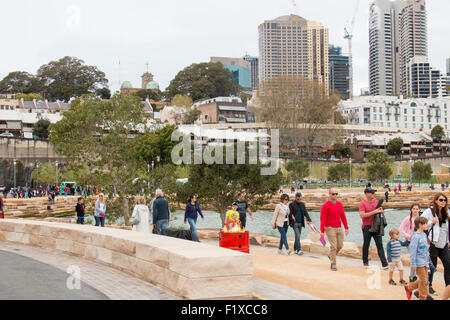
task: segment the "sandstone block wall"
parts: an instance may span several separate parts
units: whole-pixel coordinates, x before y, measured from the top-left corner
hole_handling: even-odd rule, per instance
[[[125,230],[30,220],[7,220],[0,220],[0,241],[59,250],[83,258],[101,263],[128,273],[161,287],[178,296],[185,299],[252,299],[252,283],[253,265],[251,256],[243,253],[188,241],[156,235],[149,235]]]

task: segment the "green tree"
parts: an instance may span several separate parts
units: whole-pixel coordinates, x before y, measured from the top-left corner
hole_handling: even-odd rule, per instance
[[[239,94],[240,87],[234,83],[232,73],[220,63],[200,63],[198,64],[193,64],[179,72],[171,82],[166,91],[165,96],[170,99],[174,98],[178,94],[187,95],[192,98],[193,101],[221,96],[227,96]]]
[[[46,119],[41,119],[33,125],[33,132],[32,130],[33,136],[37,136],[39,138],[43,139],[47,139],[49,135],[49,131],[50,121]]]
[[[337,111],[334,111],[334,124],[343,125],[347,124],[348,122],[347,118],[343,116],[341,112]]]
[[[37,101],[42,99],[42,95],[40,94],[30,93],[28,94],[17,94],[15,95],[16,99],[20,100],[23,99],[25,101],[30,101],[37,100]]]
[[[147,98],[148,99],[155,101],[161,101],[161,91],[156,89],[143,89],[136,92],[136,96],[137,94],[144,102]]]
[[[393,162],[386,153],[375,150],[371,150],[367,156],[367,163],[366,167],[368,179],[372,181],[381,181],[387,179],[392,175],[393,171],[392,166]]]
[[[35,182],[47,185],[54,185],[57,181],[61,181],[61,171],[56,169],[56,164],[54,163],[39,163],[39,164],[32,174],[32,177]]]
[[[111,92],[109,88],[105,87],[103,88],[97,89],[95,94],[102,99],[107,100],[111,98]]]
[[[193,109],[188,109],[188,111],[183,115],[183,119],[182,120],[183,124],[193,124],[198,120],[201,115],[201,111],[200,110],[196,108],[191,108]]]
[[[402,166],[402,167],[400,171],[401,176],[402,174],[402,178],[408,178],[408,180],[411,174],[411,168],[409,164],[410,163],[404,163]]]
[[[289,176],[290,180],[302,180],[310,175],[310,170],[309,165],[308,163],[301,160],[295,160],[293,161],[289,161],[286,166],[286,170],[289,172]]]
[[[183,186],[184,191],[184,195],[191,194],[197,194],[203,203],[207,203],[213,206],[219,212],[223,225],[225,222],[225,215],[227,210],[231,208],[231,204],[236,198],[237,194],[241,191],[246,192],[246,198],[253,212],[268,202],[278,191],[283,179],[282,173],[280,169],[275,175],[267,176],[261,175],[261,168],[264,166],[259,162],[253,165],[247,164],[214,164],[210,165],[204,164],[197,165],[193,164],[188,166],[189,170],[189,182]],[[226,150],[223,153],[223,163],[226,163]],[[234,163],[237,163],[237,152],[234,152]],[[248,160],[248,148],[245,155]]]
[[[110,101],[105,101],[91,95],[81,97],[73,101],[70,109],[63,114],[63,118],[58,122],[50,126],[50,141],[55,147],[57,153],[65,156],[69,165],[80,166],[86,163],[92,173],[92,178],[99,189],[111,194],[115,190],[121,200],[121,214],[128,223],[129,205],[129,195],[137,194],[142,186],[134,182],[136,178],[147,176],[147,166],[145,162],[139,160],[133,153],[130,147],[135,142],[133,136],[147,119],[143,111],[141,101],[137,96],[131,95],[124,97],[115,94]]]
[[[419,186],[421,182],[421,181],[425,181],[431,179],[433,171],[432,172],[431,164],[426,164],[422,162],[418,161],[417,163],[416,161],[412,167],[412,171],[413,177],[414,179],[419,181]]]
[[[105,87],[108,82],[104,72],[100,71],[97,67],[85,65],[83,60],[67,56],[57,61],[52,61],[40,67],[37,73],[37,77],[44,84],[42,91],[45,97],[50,100],[60,99],[61,100],[68,101],[72,98],[80,97],[85,94],[95,93],[97,89]]]
[[[390,140],[387,145],[387,149],[389,154],[398,156],[401,155],[402,149],[404,145],[404,142],[402,138],[398,137]]]
[[[171,102],[172,107],[173,106],[190,108],[193,104],[192,98],[191,97],[187,95],[178,94],[174,96]]]
[[[240,95],[240,97],[243,103],[247,104],[248,101],[252,98],[252,94],[250,94],[242,92]]]
[[[0,83],[0,92],[5,93],[7,92],[16,93],[28,94],[41,92],[42,84],[37,77],[29,73],[20,71],[15,71],[17,72],[12,72],[7,75]]]
[[[328,180],[335,181],[341,181],[348,180],[350,177],[350,165],[347,163],[338,163],[340,164],[331,165],[328,169]]]
[[[445,132],[442,126],[438,125],[437,125],[432,129],[431,134],[433,140],[438,141],[440,145],[440,153],[442,156],[442,150],[441,143],[443,139],[445,136]]]

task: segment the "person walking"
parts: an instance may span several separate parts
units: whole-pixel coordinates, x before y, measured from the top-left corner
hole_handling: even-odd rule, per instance
[[[149,222],[150,218],[150,214],[148,206],[145,203],[145,198],[143,197],[138,197],[136,200],[136,204],[133,210],[133,212],[130,221],[133,227],[132,228],[133,231],[138,232],[150,234],[150,227]]]
[[[294,249],[294,253],[298,255],[303,255],[301,248],[301,244],[300,240],[302,228],[305,228],[305,217],[308,222],[313,222],[312,221],[306,209],[304,202],[302,202],[302,193],[295,193],[295,201],[292,201],[289,206],[289,225],[293,228],[295,235]]]
[[[429,256],[428,245],[428,241],[425,232],[428,228],[428,220],[424,217],[418,217],[415,221],[415,225],[416,231],[413,235],[410,246],[411,266],[416,272],[418,276],[418,280],[404,287],[408,301],[411,300],[412,293],[415,289],[419,289],[419,300],[426,300],[428,295],[427,285],[428,279]]]
[[[432,264],[437,267],[437,258],[439,257],[444,268],[444,278],[446,286],[450,285],[450,251],[448,246],[450,233],[448,209],[448,200],[446,195],[442,193],[437,193],[434,197],[431,207],[424,211],[421,217],[427,218],[428,224],[428,238],[430,241],[430,256]],[[434,272],[431,272],[429,281],[430,285],[430,293],[434,294],[434,289],[432,288],[433,276]]]
[[[0,194],[0,219],[4,219],[4,205],[3,194]]]
[[[285,246],[288,256],[293,252],[289,248],[287,240],[288,223],[289,207],[288,205],[289,201],[289,197],[286,193],[280,196],[280,203],[276,207],[273,215],[272,222],[272,229],[278,229],[280,236],[280,242],[278,252],[280,254],[286,254],[283,250],[283,245]]]
[[[400,233],[404,238],[407,241],[411,241],[413,235],[415,230],[415,219],[420,216],[420,204],[416,203],[410,207],[410,215],[404,218],[399,228]],[[409,278],[409,282],[413,282],[418,279],[417,278],[416,273],[411,267]],[[410,249],[410,245],[408,245],[408,249]]]
[[[77,214],[77,224],[84,224],[85,211],[85,207],[83,202],[83,198],[79,196],[78,201],[75,210]]]
[[[191,232],[192,232],[194,239],[194,241],[200,242],[197,233],[196,225],[199,213],[203,221],[204,217],[201,210],[199,205],[197,202],[197,196],[195,195],[191,195],[188,200],[185,210],[184,222],[185,224],[189,223]]]
[[[234,201],[238,203],[238,210],[240,217],[241,224],[241,228],[244,229],[246,228],[246,217],[247,213],[249,214],[252,221],[254,221],[253,215],[248,203],[245,199],[245,193],[241,192],[237,195],[237,199],[238,200]]]
[[[98,199],[95,203],[95,209],[94,214],[95,222],[95,226],[99,226],[104,227],[105,221],[106,204],[103,193],[99,193]]]
[[[156,196],[156,200],[155,198],[152,205],[153,224],[154,228],[156,228],[158,233],[163,230],[168,229],[168,225],[170,218],[170,213],[168,201],[164,197],[163,192],[160,188],[155,191]]]
[[[377,190],[371,189],[365,189],[365,198],[359,205],[359,211],[362,222],[363,242],[362,257],[364,266],[369,267],[368,259],[369,255],[369,250],[371,239],[373,238],[377,247],[378,255],[381,261],[383,270],[387,270],[389,267],[385,254],[382,241],[382,236],[375,233],[370,232],[375,215],[384,213],[384,209],[381,207],[377,208],[379,202],[374,195]]]
[[[321,232],[321,236],[324,237],[326,233],[330,246],[330,252],[329,257],[331,264],[331,271],[337,271],[336,260],[336,256],[343,247],[344,235],[342,228],[343,223],[345,230],[345,235],[348,236],[349,230],[346,217],[342,203],[337,201],[338,193],[334,187],[329,190],[329,200],[322,206],[320,215],[321,227],[320,225]]]
[[[400,278],[399,282],[402,286],[407,284],[403,277],[404,271],[403,265],[401,259],[401,246],[407,247],[409,245],[409,241],[407,240],[403,242],[399,241],[399,237],[400,233],[398,229],[392,227],[389,232],[390,239],[387,244],[387,250],[386,248],[388,259],[389,264],[390,262],[389,279],[389,285],[396,285],[396,283],[393,279],[393,274],[396,268],[398,269]]]
[[[389,191],[386,191],[385,194],[385,202],[388,203],[389,201]]]

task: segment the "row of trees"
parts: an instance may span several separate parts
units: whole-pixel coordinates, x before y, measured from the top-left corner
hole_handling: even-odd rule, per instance
[[[385,153],[373,150],[367,155],[367,162],[364,168],[364,176],[371,181],[383,181],[393,177],[395,166],[392,160]],[[431,165],[419,161],[414,163],[411,169],[409,168],[409,164],[405,164],[401,170],[402,176],[409,178],[411,173],[415,180],[420,182],[429,180],[432,176],[432,170]],[[287,177],[289,181],[308,178],[310,175],[310,168],[309,163],[301,160],[287,162],[286,169],[288,173]],[[328,167],[327,174],[327,179],[331,181],[348,181],[350,177],[350,163],[338,163]],[[353,166],[354,171],[357,167]]]

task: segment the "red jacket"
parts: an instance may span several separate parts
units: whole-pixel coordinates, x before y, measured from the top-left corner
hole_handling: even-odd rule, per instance
[[[342,203],[338,201],[334,204],[328,200],[321,208],[321,213],[320,217],[321,223],[320,230],[321,228],[321,233],[325,233],[325,228],[327,227],[340,228],[343,223],[346,230],[348,230],[348,226],[346,216],[343,207]]]

